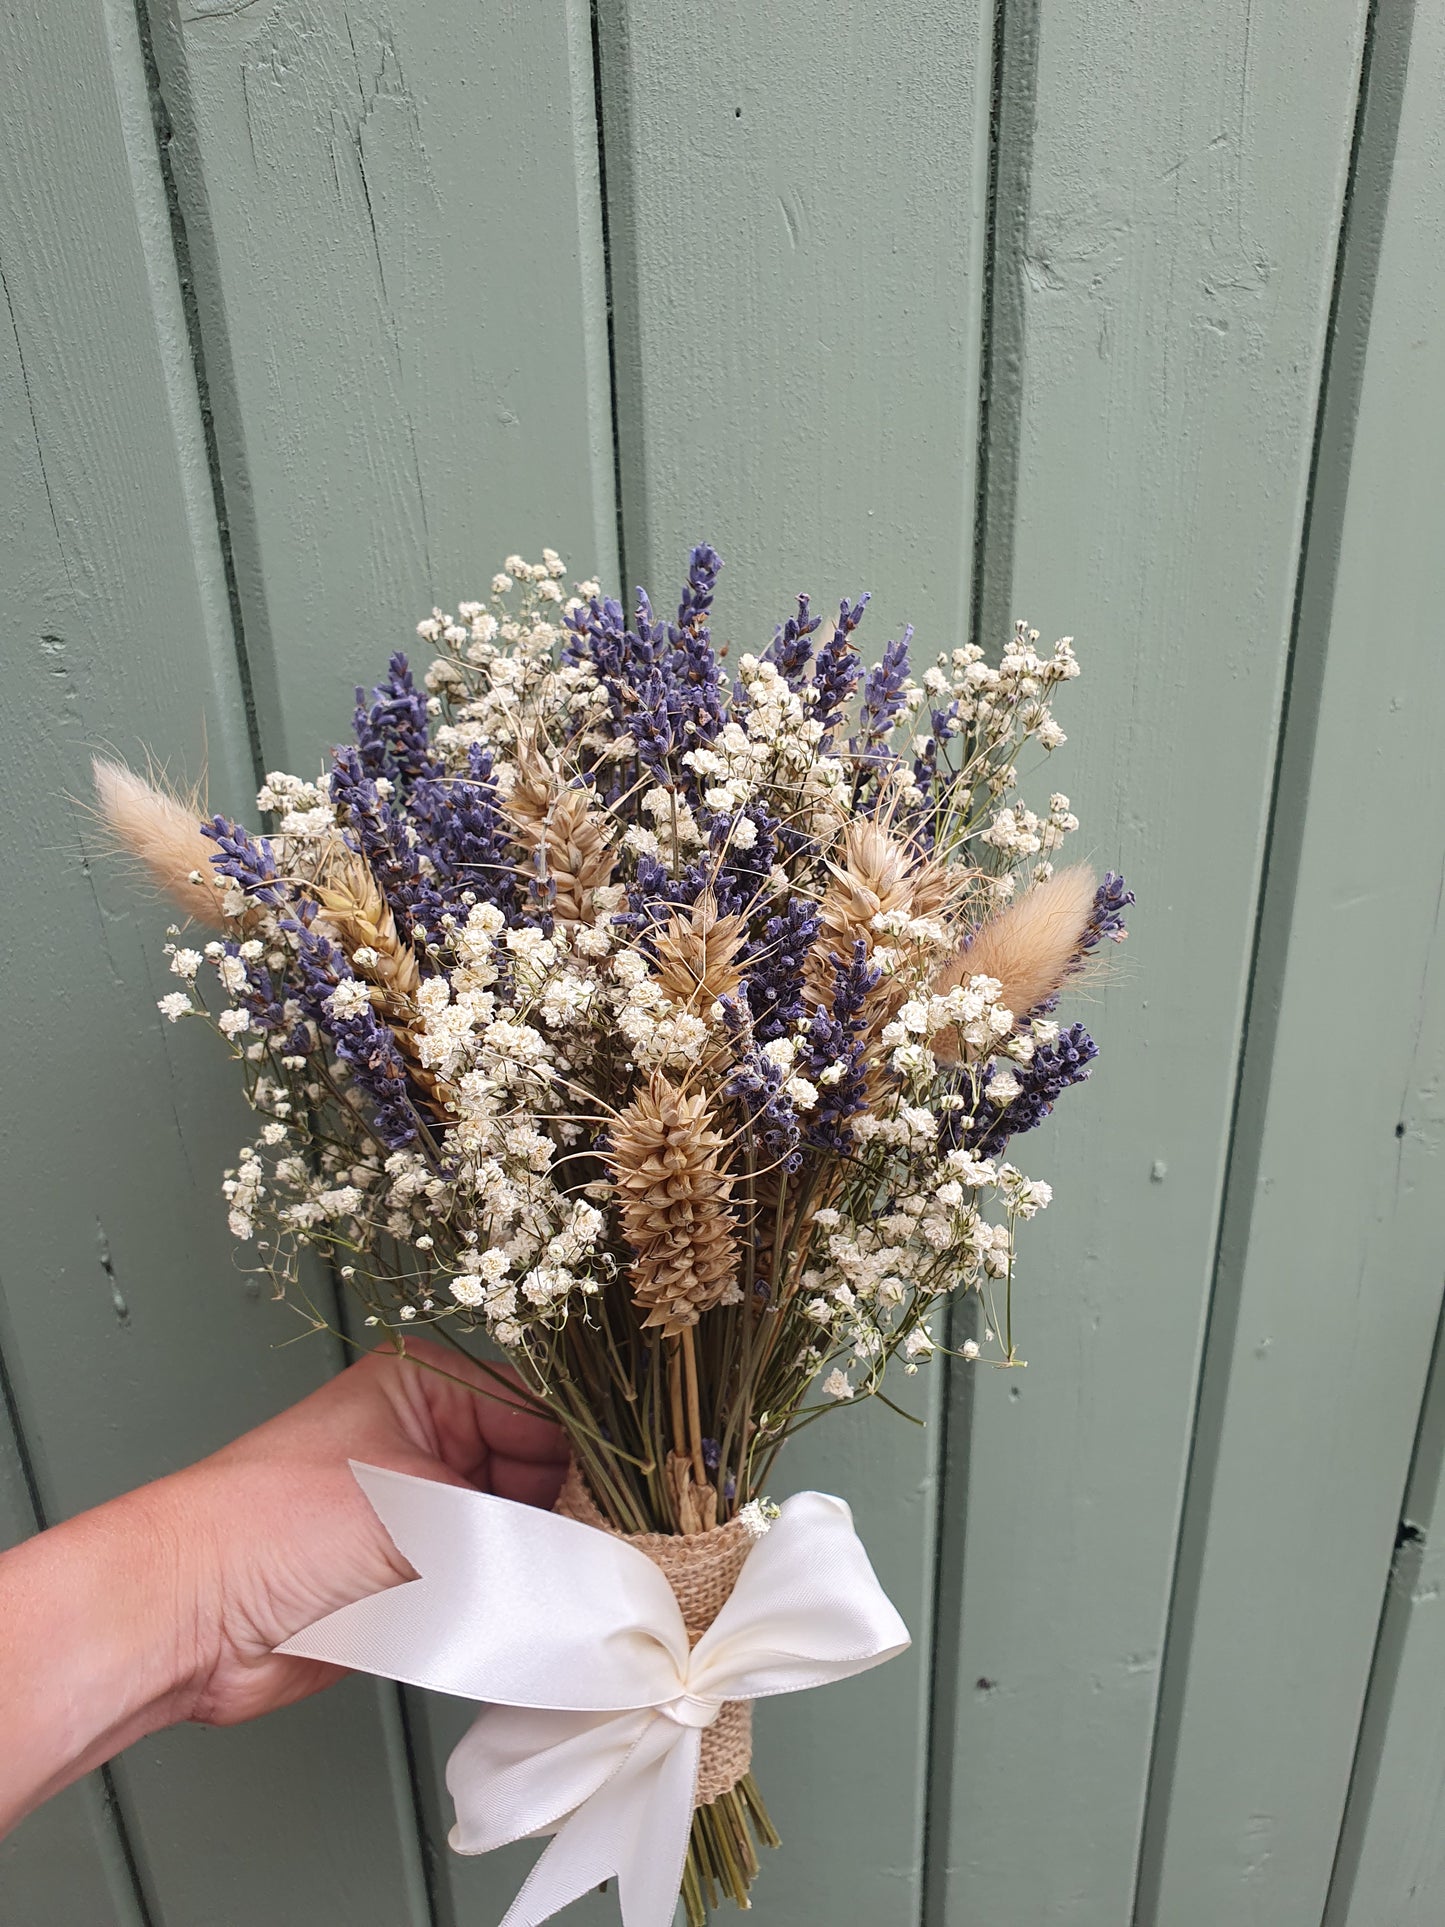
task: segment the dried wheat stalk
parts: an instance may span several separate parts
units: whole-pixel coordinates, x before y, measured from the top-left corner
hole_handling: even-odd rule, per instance
[[[852,959],[857,941],[864,941],[870,953],[877,938],[872,919],[881,912],[910,908],[913,894],[912,867],[907,851],[881,825],[868,819],[849,823],[843,837],[843,862],[828,864],[831,879],[821,905],[819,931],[806,967],[807,987],[814,1001],[827,1002],[833,992],[835,960],[845,962]]]
[[[736,915],[719,916],[712,891],[704,891],[688,915],[675,915],[655,940],[656,959],[654,974],[668,996],[682,1008],[706,1015],[717,1001],[737,994],[743,974],[736,960],[746,938],[745,919]]]
[[[506,800],[506,810],[521,842],[533,858],[534,872],[551,885],[553,913],[565,922],[590,923],[596,920],[594,893],[610,881],[614,864],[600,816],[593,810],[590,790],[569,787],[534,745],[519,745],[516,757],[518,776]]]
[[[371,1002],[389,1026],[407,1066],[409,1077],[439,1122],[450,1122],[454,1113],[455,1089],[423,1063],[413,1028],[416,1018],[415,996],[422,978],[415,952],[400,935],[386,897],[365,858],[338,837],[329,839],[320,868],[307,887],[321,906],[315,927],[338,944],[360,978],[371,986]]]
[[[413,999],[421,983],[420,967],[411,946],[401,938],[383,891],[365,859],[336,836],[329,839],[322,865],[309,887],[321,906],[316,928],[337,943],[362,977],[394,999]],[[354,963],[357,951],[375,952],[375,961],[363,965]]]
[[[948,918],[952,899],[962,893],[966,882],[894,837],[882,822],[869,819],[849,823],[843,838],[843,862],[828,864],[831,880],[821,907],[821,927],[805,968],[805,991],[814,1003],[828,1003],[834,994],[836,963],[850,961],[860,940],[870,957],[877,943],[906,948],[896,936],[879,936],[872,920],[881,913],[901,911],[910,917]],[[907,996],[905,976],[884,976],[867,996],[862,1009],[869,1034],[874,1038],[895,1015]],[[870,1055],[867,1074],[868,1101],[875,1101],[889,1075],[884,1058]]]
[[[640,1090],[616,1118],[607,1160],[617,1189],[623,1235],[636,1254],[632,1268],[632,1293],[647,1328],[660,1326],[666,1335],[677,1335],[720,1301],[737,1268],[736,1215],[730,1204],[732,1177],[723,1164],[724,1140],[713,1124],[704,1092],[686,1093],[657,1072],[646,1089]]]

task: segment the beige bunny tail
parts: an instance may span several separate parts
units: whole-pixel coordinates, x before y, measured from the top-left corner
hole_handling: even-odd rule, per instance
[[[196,806],[157,787],[121,764],[97,756],[91,764],[100,815],[120,850],[137,860],[160,890],[187,915],[210,928],[220,930],[227,924],[222,909],[223,884],[211,865],[216,846],[201,833]]]

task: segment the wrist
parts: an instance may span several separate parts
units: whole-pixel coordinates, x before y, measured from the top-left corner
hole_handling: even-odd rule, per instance
[[[53,1528],[0,1557],[0,1674],[8,1682],[0,1725],[0,1832],[45,1798],[142,1737],[189,1715],[203,1668],[206,1640],[203,1619],[205,1540],[189,1517],[182,1475],[133,1492]]]

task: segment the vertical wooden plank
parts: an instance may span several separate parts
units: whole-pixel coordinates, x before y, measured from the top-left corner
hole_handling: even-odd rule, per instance
[[[925,652],[966,640],[973,536],[992,14],[990,5],[844,8],[798,0],[767,9],[687,6],[679,0],[609,0],[599,9],[627,578],[669,595],[692,542],[708,538],[726,558],[716,623],[737,648],[760,648],[803,589],[826,611],[831,597],[872,590],[871,646],[913,621]],[[813,1428],[780,1467],[780,1491],[813,1484],[847,1494],[875,1563],[915,1636],[908,1658],[845,1685],[760,1708],[756,1770],[785,1840],[755,1888],[756,1916],[769,1924],[841,1919],[894,1927],[917,1920],[921,1889],[937,1439],[878,1407]],[[917,1408],[931,1417],[941,1381],[919,1378]]]
[[[504,554],[555,545],[581,575],[616,572],[616,518],[590,35],[585,0],[554,7],[283,0],[255,8],[217,0],[153,0],[157,54],[194,267],[240,591],[268,765],[311,771],[349,724],[351,683],[373,680],[433,603],[482,593]]]
[[[710,539],[727,558],[719,620],[747,646],[768,641],[799,590],[811,590],[820,606],[846,589],[872,591],[875,648],[888,626],[914,621],[923,647],[953,643],[966,621],[971,581],[991,63],[990,4],[838,9],[822,0],[789,0],[762,13],[729,5],[702,12],[675,0],[601,0],[602,68],[619,389],[618,404],[629,581],[663,582],[678,572],[692,541]]]
[[[0,21],[0,257],[7,311],[0,319],[0,541],[4,550],[6,824],[0,847],[5,997],[1,1046],[11,1100],[0,1119],[5,1174],[4,1313],[14,1393],[46,1512],[58,1518],[205,1452],[311,1387],[328,1361],[298,1349],[276,1355],[276,1316],[234,1269],[217,1182],[246,1125],[229,1077],[203,1035],[167,1030],[154,1007],[166,984],[158,949],[167,916],[100,855],[82,807],[94,748],[151,746],[194,772],[207,748],[216,805],[241,809],[254,780],[202,430],[134,9],[123,0],[69,0],[47,10],[9,9]],[[338,1694],[236,1735],[175,1730],[130,1750],[114,1773],[151,1920],[232,1927],[240,1911],[283,1927],[303,1927],[336,1911],[379,1927],[413,1919],[370,1687],[348,1685]]]
[[[372,681],[434,603],[482,593],[505,554],[555,545],[581,575],[617,576],[617,533],[606,289],[590,12],[585,0],[549,7],[343,5],[337,0],[279,0],[264,8],[153,0],[156,54],[191,257],[264,764],[313,772],[349,724],[352,682]],[[501,1917],[535,1848],[468,1862],[448,1853],[443,1763],[471,1709],[407,1695],[407,1717],[433,1905],[448,1923]]]
[[[1438,109],[1445,68],[1445,23],[1427,9],[1383,8],[1376,16],[1345,241],[1344,269],[1307,550],[1293,690],[1262,930],[1238,1131],[1181,1558],[1190,1607],[1170,1650],[1160,1730],[1161,1772],[1151,1819],[1141,1913],[1185,1927],[1229,1919],[1301,1927],[1321,1918],[1441,1298],[1445,1205],[1439,1182],[1445,1061],[1445,959],[1440,940],[1445,864],[1445,776],[1433,741],[1445,700],[1437,618],[1445,579],[1436,524],[1443,465],[1435,429],[1441,385],[1441,197],[1445,168]],[[1367,1050],[1358,1072],[1342,1075],[1324,1039],[1364,991]]]
[[[1299,35],[1287,10],[1247,5],[1122,7],[1040,2],[1007,8],[990,433],[1016,469],[1016,501],[994,503],[981,600],[990,637],[1013,613],[1076,636],[1085,677],[1069,695],[1070,743],[1038,781],[1069,792],[1096,860],[1123,867],[1140,898],[1132,938],[1085,1017],[1104,1047],[1091,1088],[1016,1154],[1055,1185],[1055,1203],[1030,1236],[1016,1304],[1028,1372],[956,1380],[945,1515],[967,1511],[967,1540],[941,1573],[939,1699],[956,1698],[955,1735],[936,1760],[929,1922],[1128,1920],[1231,1107],[1324,339],[1363,28],[1361,0],[1329,0]]]
[[[1445,1909],[1445,1636],[1445,1350],[1439,1333],[1395,1549],[1323,1927],[1433,1927]]]
[[[0,1921],[23,1923],[43,1921],[50,1927],[146,1927],[113,1810],[107,1804],[103,1776],[94,1773],[38,1810],[0,1843]],[[7,1389],[7,1375],[0,1359],[0,1551],[36,1531],[37,1519]]]

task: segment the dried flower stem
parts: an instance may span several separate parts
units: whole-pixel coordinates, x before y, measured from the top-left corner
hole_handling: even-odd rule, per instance
[[[683,1372],[680,1343],[674,1339],[668,1346],[668,1377],[674,1450],[679,1454],[686,1456],[688,1451],[684,1413]]]
[[[699,1487],[707,1483],[707,1472],[702,1449],[703,1435],[699,1400],[698,1377],[694,1330],[690,1325],[682,1332],[680,1341],[685,1373],[689,1442],[694,1474]]]

